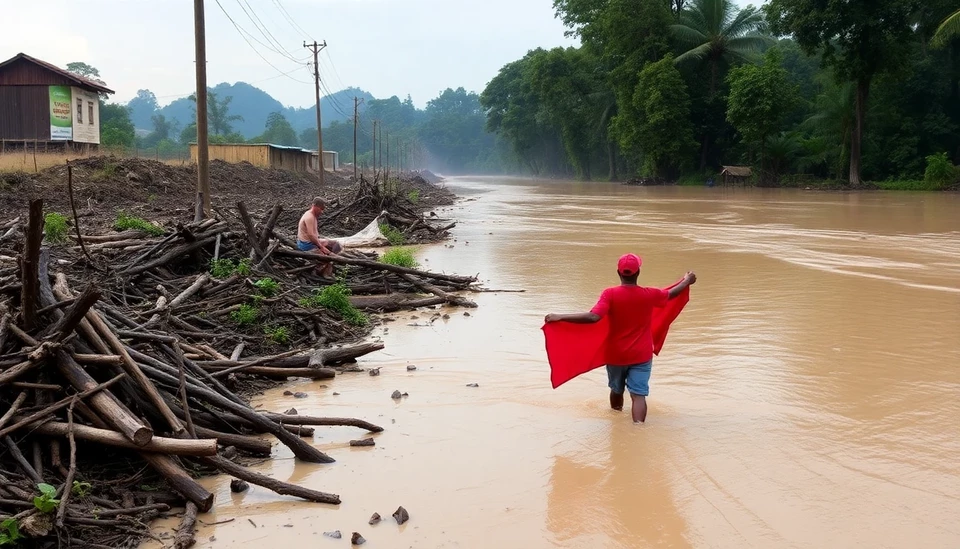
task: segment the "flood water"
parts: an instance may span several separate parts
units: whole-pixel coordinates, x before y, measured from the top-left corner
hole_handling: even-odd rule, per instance
[[[363,435],[349,428],[318,428],[315,443],[338,460],[325,466],[297,463],[285,449],[258,469],[274,477],[342,495],[339,508],[301,502],[254,487],[244,495],[231,495],[225,478],[207,482],[217,493],[215,512],[201,518],[204,523],[237,520],[199,530],[199,547],[346,547],[352,531],[361,532],[370,548],[917,547],[960,548],[960,196],[941,194],[850,194],[693,188],[633,188],[609,184],[466,178],[447,183],[466,200],[440,213],[460,220],[453,242],[420,249],[423,266],[458,273],[479,273],[487,288],[526,292],[476,294],[479,309],[430,322],[433,311],[401,315],[376,331],[388,347],[360,364],[382,368],[380,377],[349,373],[327,382],[300,382],[270,392],[254,404],[279,412],[295,406],[301,414],[361,417],[384,425],[375,448],[349,448],[348,441]],[[633,426],[628,413],[608,410],[605,373],[600,369],[552,391],[540,329],[544,313],[589,310],[604,287],[616,284],[615,259],[629,251],[645,258],[641,284],[667,286],[691,269],[700,277],[653,368],[647,425]],[[400,528],[388,517],[401,504],[410,512],[411,521]],[[283,389],[308,392],[307,400],[282,396]],[[373,528],[366,523],[374,511],[387,519]],[[410,395],[397,403],[389,398],[395,388]],[[321,536],[340,529],[342,541]]]

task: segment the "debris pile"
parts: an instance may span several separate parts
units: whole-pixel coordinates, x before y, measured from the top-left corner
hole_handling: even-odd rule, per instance
[[[26,215],[0,226],[0,539],[26,539],[35,546],[129,546],[148,534],[148,521],[186,503],[186,512],[174,546],[190,546],[197,512],[209,511],[215,497],[194,479],[217,471],[237,478],[232,488],[241,492],[250,483],[315,502],[337,504],[340,496],[284,483],[249,470],[239,463],[247,456],[270,456],[271,442],[257,435],[270,434],[303,461],[326,464],[334,460],[305,441],[315,426],[347,426],[374,433],[383,429],[362,419],[314,417],[254,410],[239,393],[251,379],[330,378],[358,357],[383,348],[379,343],[355,343],[368,332],[368,313],[444,304],[475,306],[456,292],[472,288],[475,278],[429,272],[379,261],[375,254],[350,251],[331,257],[298,251],[289,236],[276,227],[284,208],[279,204],[255,217],[241,201],[234,208],[216,208],[216,217],[198,222],[149,221],[129,215],[109,230],[94,233],[78,229],[77,205],[71,203],[72,219],[45,218],[43,200],[33,200]],[[438,231],[418,213],[363,185],[334,216],[387,211],[390,219],[409,233]],[[322,280],[314,273],[321,260],[335,263],[338,280]]]

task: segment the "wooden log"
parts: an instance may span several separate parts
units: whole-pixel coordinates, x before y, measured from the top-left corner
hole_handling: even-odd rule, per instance
[[[251,219],[244,202],[240,201],[237,205],[241,220],[244,226],[248,240],[255,255],[254,260],[258,261],[264,257],[264,251],[260,245],[258,237],[256,233]]]
[[[124,345],[95,309],[91,309],[88,313],[86,318],[113,351],[123,359],[122,368],[145,394],[150,402],[156,407],[176,435],[184,432],[185,428],[169,408],[159,394],[157,389],[127,352]]]
[[[315,261],[320,261],[365,267],[375,270],[386,271],[401,274],[410,274],[429,279],[443,280],[460,284],[471,284],[477,281],[476,277],[471,277],[434,273],[367,260],[345,257],[341,255],[324,256],[307,252],[301,252],[297,250],[280,249],[274,254],[291,257],[295,257]]]
[[[333,365],[353,360],[359,357],[384,349],[384,344],[380,343],[362,343],[362,344],[317,350],[311,353],[308,364],[311,367],[319,367]]]
[[[272,451],[272,443],[268,440],[255,437],[231,433],[221,432],[197,425],[195,427],[197,436],[209,439],[215,439],[219,445],[226,446],[233,446],[240,450],[261,456],[269,456]]]
[[[197,277],[195,281],[172,300],[170,302],[168,306],[169,309],[175,309],[181,305],[187,300],[201,290],[212,279],[211,275],[207,273],[203,273]]]
[[[37,315],[39,291],[39,273],[40,251],[44,228],[43,199],[32,200],[29,209],[29,218],[25,233],[25,241],[21,267],[21,314],[24,331],[30,332],[34,329],[37,321]]]
[[[227,474],[256,485],[264,487],[283,495],[290,495],[314,502],[339,505],[341,501],[338,495],[316,491],[295,485],[279,481],[270,477],[256,473],[221,457],[202,458],[207,463]]]
[[[363,420],[350,418],[329,418],[306,416],[269,413],[264,413],[265,416],[276,422],[288,425],[334,426],[350,426],[360,428],[372,432],[381,432],[385,429],[379,426]]]
[[[428,293],[432,293],[438,297],[443,298],[447,303],[452,305],[470,308],[477,308],[477,304],[463,297],[448,293],[433,285],[419,279],[414,276],[407,274],[400,274],[401,278]]]
[[[178,258],[191,253],[205,246],[214,242],[216,235],[211,235],[201,239],[178,247],[170,251],[154,261],[149,262],[132,266],[120,273],[127,276],[134,276],[167,264]]]
[[[17,411],[26,399],[28,395],[26,391],[22,391],[20,393],[0,419],[0,430],[13,418]]]
[[[124,360],[118,355],[105,355],[89,354],[73,353],[72,356],[78,363],[92,365],[103,365],[120,366]]]
[[[47,276],[41,275],[42,292],[43,298],[45,303],[69,299],[74,297],[68,286],[66,276],[62,273],[56,274],[56,282],[51,290],[49,287],[49,280]],[[110,354],[107,345],[97,333],[85,315],[79,326],[78,331],[93,348],[102,354]],[[58,317],[64,313],[57,310],[53,314]]]
[[[268,243],[271,232],[272,233],[275,226],[283,209],[282,205],[278,201],[271,211],[267,221],[262,230],[260,235],[259,244],[262,249],[266,247]]]
[[[200,485],[176,463],[173,458],[161,454],[145,452],[139,454],[159,473],[165,478],[174,490],[189,501],[194,503],[200,511],[205,513],[211,509],[215,496]],[[204,460],[213,458],[200,458]]]
[[[307,378],[317,380],[336,378],[337,371],[329,368],[285,368],[263,367],[254,366],[252,367],[244,367],[239,373],[276,379],[284,379],[294,377]],[[212,367],[213,375],[219,377],[224,377],[220,374],[224,374],[229,370],[216,371],[218,367]]]
[[[170,505],[163,503],[156,503],[152,504],[126,508],[110,509],[101,509],[96,512],[97,516],[101,518],[108,517],[112,517],[124,515],[135,515],[141,513],[155,511],[164,512],[170,510]]]
[[[120,375],[104,383],[92,387],[78,394],[67,397],[51,405],[31,414],[23,419],[17,421],[11,425],[0,430],[0,436],[6,435],[26,425],[42,420],[44,420],[58,411],[70,405],[76,400],[98,395],[102,390],[106,389],[123,379],[125,375]]]
[[[253,367],[257,367],[275,360],[283,358],[299,353],[299,350],[293,350],[282,354],[269,357],[265,357],[258,359],[230,366],[214,374],[212,374],[214,378],[223,377],[236,372],[248,370]],[[226,362],[228,361],[218,360],[218,362]]]
[[[218,442],[215,438],[187,439],[179,439],[154,436],[147,444],[141,446],[132,443],[120,433],[79,424],[73,424],[74,436],[78,439],[121,448],[172,455],[195,456],[207,456],[216,455]],[[39,434],[51,436],[67,437],[69,429],[68,424],[57,422],[47,422],[47,423],[28,425],[27,428]]]
[[[76,473],[76,443],[75,438],[73,408],[78,399],[76,398],[68,409],[68,414],[67,435],[70,449],[69,468],[64,483],[60,502],[57,510],[56,519],[56,524],[58,528],[63,528],[66,511],[72,491],[73,484]]]
[[[145,426],[110,393],[96,393],[89,398],[89,405],[111,426],[140,447],[146,444],[154,437],[152,428]],[[79,391],[89,392],[98,386],[95,380],[66,352],[61,350],[58,354],[57,366],[62,375]],[[115,380],[119,380],[122,376],[118,376]]]
[[[446,299],[438,297],[423,298],[413,294],[392,294],[383,296],[350,296],[349,300],[354,307],[363,310],[372,311],[391,312],[408,309],[414,309],[427,306],[440,305],[446,303]]]
[[[89,309],[100,299],[101,294],[93,284],[87,286],[64,313],[62,317],[49,329],[49,340],[56,342],[63,341],[68,335],[78,328],[80,323],[84,318]]]
[[[315,463],[331,463],[335,461],[331,457],[303,441],[299,437],[275,423],[246,405],[239,404],[209,389],[188,384],[187,392],[213,405],[233,413],[242,418],[249,421],[257,428],[274,435],[283,443],[290,448],[297,457],[302,460]],[[177,378],[158,369],[147,366],[143,368],[152,370],[152,375],[173,387],[178,385]]]
[[[174,538],[174,549],[187,549],[191,547],[195,544],[195,527],[198,508],[193,502],[187,503],[185,512],[180,525]]]
[[[26,475],[26,476],[32,480],[34,484],[42,483],[43,479],[34,467],[25,457],[15,442],[8,436],[4,436],[3,441],[11,455]]]

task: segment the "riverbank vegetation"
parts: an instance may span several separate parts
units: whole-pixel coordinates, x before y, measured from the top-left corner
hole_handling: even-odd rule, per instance
[[[960,35],[956,31],[956,1],[878,0],[866,9],[850,3],[825,3],[808,0],[772,0],[763,7],[740,7],[730,0],[554,0],[557,15],[582,45],[577,48],[537,49],[503,67],[479,97],[487,113],[487,128],[505,140],[530,174],[545,176],[619,180],[638,176],[700,184],[730,165],[752,166],[753,184],[795,186],[875,186],[881,188],[942,189],[957,186],[960,173],[954,165],[960,160]]]

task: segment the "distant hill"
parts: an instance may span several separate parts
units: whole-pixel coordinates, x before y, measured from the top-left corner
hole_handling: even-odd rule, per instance
[[[242,116],[243,120],[232,123],[233,129],[249,139],[263,133],[267,118],[273,112],[281,111],[297,133],[316,126],[315,106],[304,108],[285,107],[266,92],[245,82],[238,82],[234,84],[221,83],[211,89],[221,98],[232,97],[229,109],[230,114]],[[157,105],[155,97],[149,90],[141,90],[136,98],[128,103],[133,124],[138,129],[149,130],[153,129],[152,116],[161,114],[182,129],[195,120],[195,102],[188,98],[178,99],[163,107]],[[321,98],[321,113],[325,128],[335,121],[347,121],[352,114],[353,97],[360,97],[368,102],[374,98],[370,93],[356,88],[349,88]]]

